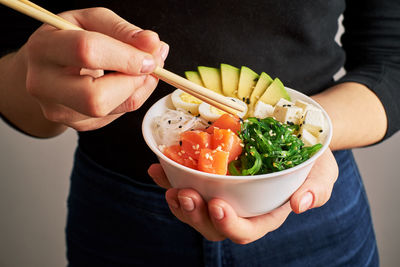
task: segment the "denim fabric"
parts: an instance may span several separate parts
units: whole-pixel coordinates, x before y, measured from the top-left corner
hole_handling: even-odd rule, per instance
[[[299,215],[292,213],[281,227],[257,241],[247,245],[238,245],[227,240],[219,242],[209,242],[187,225],[177,220],[170,212],[164,198],[165,190],[151,184],[143,184],[99,166],[78,149],[76,155],[71,181],[70,195],[68,200],[67,239],[67,255],[70,267],[81,266],[236,266],[378,266],[378,253],[367,200],[360,176],[351,151],[334,152],[340,168],[340,176],[336,183],[330,200],[323,207],[314,209]]]

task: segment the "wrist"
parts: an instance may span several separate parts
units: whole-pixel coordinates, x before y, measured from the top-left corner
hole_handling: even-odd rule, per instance
[[[59,134],[66,130],[66,126],[47,120],[44,116],[38,101],[28,94],[26,89],[27,59],[25,45],[16,52],[6,55],[0,59],[0,113],[11,123],[17,128],[29,135],[40,137],[51,137]]]
[[[368,88],[361,84],[353,82],[346,82],[334,86],[312,97],[315,100],[326,110],[332,121],[333,129],[333,136],[330,147],[333,150],[345,149],[350,148],[360,147],[373,144],[381,140],[385,135],[387,127],[387,120],[385,110],[382,104],[376,95]]]

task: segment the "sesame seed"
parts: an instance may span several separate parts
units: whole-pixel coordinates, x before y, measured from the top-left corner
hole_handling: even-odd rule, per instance
[[[171,120],[168,120],[168,124],[171,124]]]
[[[200,154],[200,151],[195,151],[195,154]]]
[[[324,131],[322,129],[318,131],[321,133]]]
[[[179,141],[179,145],[182,146],[182,141]]]

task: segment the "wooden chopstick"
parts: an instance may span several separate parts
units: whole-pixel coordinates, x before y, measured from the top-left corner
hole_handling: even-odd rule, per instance
[[[225,97],[215,92],[190,81],[165,69],[158,67],[156,67],[153,73],[165,82],[174,86],[198,98],[203,101],[224,111],[233,114],[244,111],[244,107],[228,98]],[[66,30],[84,30],[76,25],[27,0],[0,0],[0,3],[20,12],[35,19],[59,29]]]

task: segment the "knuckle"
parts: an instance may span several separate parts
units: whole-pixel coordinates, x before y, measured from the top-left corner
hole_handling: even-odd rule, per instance
[[[248,238],[231,238],[231,241],[234,243],[241,245],[245,245],[250,243],[254,241],[253,240]]]
[[[84,102],[84,112],[87,116],[98,118],[106,116],[108,113],[106,109],[106,101],[104,91],[100,86],[94,86],[92,77],[87,77],[81,88],[82,95],[82,99]]]
[[[78,34],[77,41],[77,47],[76,51],[77,55],[77,60],[85,67],[92,68],[94,67],[93,63],[95,60],[95,42],[93,38],[91,38],[90,34],[88,34],[83,32]]]
[[[112,26],[112,32],[117,35],[120,35],[132,30],[132,25],[127,22],[128,21],[120,20]]]
[[[107,8],[103,7],[94,7],[92,8],[86,9],[87,12],[90,12],[94,14],[95,15],[100,15],[115,14],[113,11]]]
[[[46,108],[42,108],[42,111],[45,118],[50,121],[59,123],[64,121],[65,116],[64,115],[62,112],[58,112],[54,110]]]
[[[139,74],[141,69],[143,60],[142,56],[138,53],[133,53],[133,52],[126,56],[128,57],[126,62],[125,71],[127,73],[135,74]]]
[[[41,51],[42,50],[38,49],[39,47],[40,49],[41,45],[39,41],[38,34],[39,36],[38,32],[34,32],[28,39],[26,43],[26,48],[28,52],[28,55],[33,55],[39,51]]]
[[[98,118],[105,117],[108,113],[105,108],[105,101],[102,93],[100,92],[95,92],[97,93],[92,93],[88,94],[87,99],[87,113],[89,116]]]
[[[40,88],[40,79],[38,79],[36,75],[32,75],[32,71],[28,71],[28,75],[27,73],[25,84],[27,92],[30,95],[37,98],[40,94],[40,90],[37,89]]]
[[[134,98],[133,97],[129,97],[129,99],[128,99],[124,102],[122,107],[123,111],[127,112],[132,111],[134,111],[140,108],[140,106],[144,103],[142,103]]]

